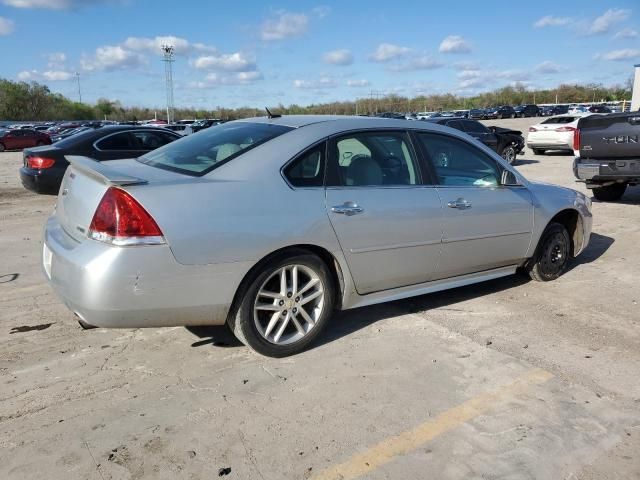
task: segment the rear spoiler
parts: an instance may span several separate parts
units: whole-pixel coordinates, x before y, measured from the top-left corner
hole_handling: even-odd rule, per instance
[[[64,158],[76,169],[105,183],[110,184],[123,186],[128,185],[138,185],[148,183],[148,181],[140,178],[121,173],[105,164],[84,156],[79,156],[71,155]]]

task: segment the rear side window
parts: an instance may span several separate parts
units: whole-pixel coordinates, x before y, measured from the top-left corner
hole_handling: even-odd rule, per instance
[[[134,139],[130,136],[128,132],[123,132],[108,136],[101,140],[96,143],[96,146],[99,150],[106,151],[138,150],[134,142]]]
[[[461,122],[457,120],[453,120],[446,123],[447,126],[458,130],[463,131],[462,123]]]
[[[558,117],[550,118],[542,122],[542,124],[565,124],[574,122],[579,117],[568,116],[564,116],[566,117]]]
[[[464,130],[467,132],[474,133],[489,133],[489,131],[487,127],[482,124],[478,122],[467,120],[462,121],[462,122],[464,126]]]
[[[289,131],[292,127],[262,123],[238,122],[231,122],[206,129],[159,148],[136,159],[143,163],[160,168],[194,176],[204,175],[219,166],[237,157],[255,147]]]
[[[174,140],[174,137],[163,132],[146,131],[142,130],[143,131],[136,131],[132,132],[133,137],[137,140],[137,149],[142,150],[153,150],[167,144]]]
[[[324,184],[325,158],[325,141],[323,143],[305,152],[291,162],[284,170],[284,175],[292,186],[297,187],[322,187]]]

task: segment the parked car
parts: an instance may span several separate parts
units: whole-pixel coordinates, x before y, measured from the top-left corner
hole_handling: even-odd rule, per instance
[[[376,117],[382,118],[397,119],[402,119],[402,120],[406,119],[404,114],[396,112],[384,112],[376,115]]]
[[[548,150],[573,151],[574,140],[574,136],[577,130],[578,120],[584,116],[584,114],[576,115],[563,115],[551,117],[537,124],[530,127],[527,137],[527,146],[537,155],[543,155]]]
[[[79,133],[93,129],[91,127],[83,126],[76,128],[68,129],[56,134],[50,136],[52,143],[60,142],[59,141]]]
[[[497,119],[497,109],[495,108],[485,108],[484,111],[483,119]]]
[[[192,132],[188,125],[182,124],[167,124],[165,125],[160,125],[160,127],[170,130],[183,136],[192,133]]]
[[[469,118],[469,114],[470,110],[457,110],[453,112],[455,116],[463,118]]]
[[[222,123],[222,119],[205,119],[201,120],[198,120],[189,126],[192,132],[195,133],[206,128]]]
[[[293,116],[249,119],[212,127],[135,159],[99,163],[80,157],[70,157],[71,165],[64,178],[56,209],[44,227],[43,269],[53,289],[86,324],[107,327],[145,327],[228,324],[239,339],[261,354],[279,357],[300,352],[322,332],[336,309],[344,310],[470,284],[509,275],[523,267],[535,280],[548,281],[559,277],[588,244],[592,222],[589,198],[568,188],[528,181],[502,158],[463,133],[427,122],[355,117]]]
[[[67,156],[74,155],[89,157],[97,161],[103,161],[137,157],[182,137],[175,133],[158,127],[106,126],[99,129],[92,129],[73,135],[50,146],[24,149],[23,154],[23,165],[20,169],[20,177],[24,187],[38,193],[54,193],[58,191],[63,177],[68,165]]]
[[[589,111],[587,107],[578,105],[574,105],[569,107],[568,112],[570,114],[574,114],[572,115],[583,113],[588,113]]]
[[[0,151],[11,150],[20,150],[26,148],[43,145],[47,145],[51,144],[51,139],[46,133],[27,129],[11,129],[1,130],[0,128]]]
[[[581,118],[577,124],[577,133],[574,138],[574,151],[575,157],[573,169],[577,180],[585,183],[587,188],[592,189],[595,198],[602,201],[617,201],[623,196],[628,185],[640,185],[640,112],[632,112],[606,115],[593,115]]]
[[[488,127],[475,120],[460,118],[435,118],[428,121],[460,130],[475,138],[497,153],[510,164],[515,163],[517,154],[521,152],[524,147],[525,142],[521,131],[507,129],[498,127]]]
[[[468,118],[473,119],[480,120],[485,118],[485,110],[483,109],[470,109]]]
[[[605,105],[593,105],[586,110],[591,113],[597,113],[604,114],[613,113],[612,109]]]
[[[512,106],[504,105],[489,109],[487,113],[488,117],[486,118],[495,118],[499,119],[510,118],[515,118],[516,113]]]
[[[527,117],[536,117],[541,116],[541,109],[537,105],[531,104],[524,104],[526,105],[521,105],[514,107],[515,115],[522,118]]]

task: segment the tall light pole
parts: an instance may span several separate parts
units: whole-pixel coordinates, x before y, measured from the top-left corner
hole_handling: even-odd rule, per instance
[[[174,46],[169,44],[163,44],[161,48],[163,53],[163,62],[165,62],[165,72],[166,94],[167,123],[172,123],[173,119],[174,107],[173,82],[172,73],[172,65],[175,60],[174,58],[175,52]]]
[[[82,103],[81,89],[80,80],[80,74],[81,73],[77,72],[74,74],[76,75],[78,91],[79,99],[79,103]]]

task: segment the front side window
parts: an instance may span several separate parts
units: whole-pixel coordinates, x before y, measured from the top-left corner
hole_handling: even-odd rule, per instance
[[[322,187],[324,183],[325,147],[325,141],[323,143],[305,152],[289,164],[284,170],[284,174],[291,185],[295,187]]]
[[[465,131],[471,133],[476,133],[480,134],[485,133],[489,133],[489,129],[485,126],[479,122],[467,120],[462,121]]]
[[[500,170],[497,164],[488,156],[475,147],[464,141],[449,136],[426,133],[420,133],[418,137],[427,158],[436,174],[438,184],[445,186],[465,186],[488,187],[497,186],[500,178]]]
[[[206,174],[215,168],[268,141],[293,129],[287,126],[264,123],[231,122],[206,129],[159,148],[140,157],[136,160],[149,165],[189,175],[198,176]]]
[[[408,136],[402,132],[361,132],[343,136],[336,139],[333,145],[331,157],[334,174],[333,183],[340,186],[392,186],[415,185],[419,182],[416,161],[411,151]]]

